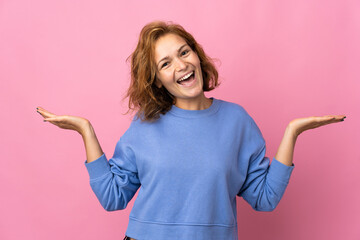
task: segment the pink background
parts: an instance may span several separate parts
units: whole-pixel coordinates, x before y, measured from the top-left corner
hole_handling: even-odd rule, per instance
[[[182,25],[191,32],[209,55],[220,60],[217,64],[222,85],[206,95],[238,103],[244,107],[258,124],[267,142],[267,156],[274,156],[288,122],[295,118],[316,115],[347,114],[345,121],[303,133],[298,139],[294,158],[295,168],[285,195],[276,210],[270,213],[256,212],[242,199],[238,198],[239,239],[271,239],[282,240],[325,239],[329,240],[360,239],[360,202],[359,181],[360,155],[359,151],[360,91],[360,2],[348,0],[241,1],[95,1],[1,0],[0,5],[0,80],[1,123],[0,212],[0,240],[17,239],[120,239],[124,236],[134,199],[130,203],[127,209],[110,213],[103,210],[90,187],[88,174],[84,165],[86,154],[81,137],[75,132],[61,129],[49,123],[44,123],[35,108],[41,106],[54,113],[83,116],[92,122],[104,152],[111,158],[117,141],[130,124],[131,115],[122,115],[126,110],[127,102],[120,102],[129,84],[129,65],[126,60],[136,46],[139,32],[144,25],[153,20],[171,20]]]

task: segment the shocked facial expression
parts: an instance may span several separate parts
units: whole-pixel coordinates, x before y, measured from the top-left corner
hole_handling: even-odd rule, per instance
[[[157,69],[156,78],[156,84],[159,88],[163,86],[176,98],[176,102],[183,101],[189,101],[198,100],[204,97],[202,72],[199,58],[196,52],[193,51],[183,38],[175,34],[169,33],[159,38],[155,44],[155,62]]]

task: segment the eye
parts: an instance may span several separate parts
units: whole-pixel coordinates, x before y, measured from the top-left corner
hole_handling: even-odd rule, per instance
[[[186,55],[189,51],[190,50],[184,50],[181,54],[182,56]]]
[[[170,62],[166,62],[160,67],[162,68],[166,67],[169,63]]]

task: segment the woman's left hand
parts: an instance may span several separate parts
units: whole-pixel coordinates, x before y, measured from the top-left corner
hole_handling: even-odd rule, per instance
[[[347,117],[344,115],[327,115],[325,116],[319,116],[321,117],[316,116],[304,118],[300,118],[292,120],[289,124],[289,126],[292,130],[297,138],[302,132],[303,132],[307,130],[317,128],[328,124],[335,123],[343,121]]]

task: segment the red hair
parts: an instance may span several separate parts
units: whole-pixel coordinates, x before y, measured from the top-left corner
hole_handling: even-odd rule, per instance
[[[203,79],[203,91],[211,91],[219,85],[218,78],[218,73],[211,59],[205,53],[202,47],[196,41],[193,36],[189,33],[180,25],[169,22],[157,21],[145,25],[141,31],[138,43],[134,52],[130,55],[131,59],[131,82],[125,97],[129,97],[129,110],[138,110],[136,116],[143,121],[153,121],[159,118],[160,114],[164,114],[170,110],[175,100],[174,96],[168,92],[163,85],[160,89],[155,85],[156,75],[156,67],[154,55],[155,44],[158,39],[166,34],[171,33],[175,34],[183,38],[190,47],[190,48],[199,56]]]

